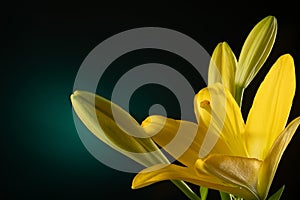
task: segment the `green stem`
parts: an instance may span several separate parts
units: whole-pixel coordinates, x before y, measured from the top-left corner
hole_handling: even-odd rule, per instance
[[[187,184],[183,181],[175,180],[171,180],[173,184],[175,184],[189,199],[194,200],[201,200],[201,198],[193,192]]]
[[[242,107],[242,102],[244,90],[245,88],[238,85],[236,85],[235,98],[236,101],[240,108]]]

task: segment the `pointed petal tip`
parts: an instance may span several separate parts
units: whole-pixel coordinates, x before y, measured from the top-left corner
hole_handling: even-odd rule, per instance
[[[139,174],[137,174],[133,179],[132,181],[131,188],[132,189],[134,190],[142,188],[152,184],[152,182],[149,182],[148,184],[147,180],[143,180],[142,178],[142,181]],[[141,173],[143,173],[142,171]]]
[[[281,57],[283,60],[283,58],[293,62],[294,60],[291,54],[287,53],[285,55],[284,53]]]
[[[223,42],[219,42],[217,45],[217,46],[227,44],[227,45],[229,44],[225,41],[221,41]]]
[[[108,100],[100,96],[99,97],[96,93],[88,92],[90,91],[80,90],[74,90],[72,94],[71,93],[70,97],[72,104],[75,102],[79,101],[83,101],[81,100],[88,102],[94,102],[95,98],[101,98],[102,101],[108,101]]]
[[[220,47],[220,49],[229,48],[229,44],[225,41],[221,41],[223,42],[219,42],[216,47],[215,49],[218,50]]]
[[[80,90],[74,90],[72,94],[70,94],[76,96],[80,94]]]
[[[73,92],[70,96],[70,100],[73,105],[76,100],[77,95],[78,97],[77,93]]]
[[[75,95],[73,94],[71,94],[70,97],[71,103],[72,101],[73,100]]]
[[[78,90],[74,90],[72,94],[75,95],[76,95],[80,92]]]
[[[73,91],[73,92],[70,96],[71,103],[74,105],[75,102],[79,100],[77,99],[84,96],[83,95],[84,92],[77,90]]]
[[[263,22],[265,21],[271,24],[274,23],[274,24],[277,23],[277,20],[275,16],[273,15],[269,15],[267,16],[262,20],[260,21]]]
[[[275,16],[271,15],[268,16],[264,18],[266,19],[261,21],[264,22],[262,21],[266,21],[265,23],[269,25],[271,29],[272,28],[274,31],[275,37],[276,37],[278,26],[277,20]]]
[[[291,54],[287,53],[282,55],[278,58],[277,62],[278,61],[283,62],[285,63],[281,65],[284,66],[291,68],[287,71],[292,72],[293,72],[294,75],[296,73],[294,72],[295,70],[294,60]]]
[[[148,116],[141,124],[142,127],[146,127],[150,125],[152,120],[151,121],[151,116]]]
[[[131,189],[138,189],[132,182]]]
[[[229,45],[225,40],[224,42],[223,40],[222,45],[225,46],[229,47]]]
[[[276,17],[273,15],[270,15],[266,16],[266,19],[276,20]]]
[[[154,182],[150,180],[149,181],[149,177],[144,177],[144,172],[146,171],[141,170],[143,171],[141,171],[133,178],[131,186],[131,189],[139,189],[147,186],[152,184]]]
[[[70,99],[73,100],[78,97],[82,95],[81,94],[82,92],[78,90],[74,90],[72,94],[70,95]]]

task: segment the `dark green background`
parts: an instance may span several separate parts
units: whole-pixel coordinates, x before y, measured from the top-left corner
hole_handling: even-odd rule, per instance
[[[124,173],[110,168],[97,161],[85,148],[81,142],[75,129],[69,97],[72,91],[76,74],[82,62],[90,51],[97,45],[107,38],[127,29],[148,26],[155,26],[173,29],[181,32],[195,39],[211,54],[218,42],[227,41],[237,56],[248,33],[257,22],[269,14],[276,16],[279,24],[278,33],[274,48],[265,65],[246,91],[243,111],[246,116],[254,94],[264,75],[279,56],[285,53],[291,53],[295,60],[297,77],[300,77],[299,24],[299,17],[295,14],[285,14],[274,10],[253,13],[240,11],[236,12],[217,7],[200,7],[195,5],[175,7],[171,5],[167,6],[147,4],[133,7],[93,5],[86,3],[58,4],[42,3],[38,4],[28,2],[14,4],[3,8],[4,12],[2,27],[1,62],[1,144],[0,148],[2,153],[1,172],[1,178],[2,184],[0,196],[9,196],[3,199],[118,199],[122,198],[141,199],[186,199],[170,182],[162,182],[149,187],[137,190],[130,190],[131,181],[135,174]],[[289,199],[298,193],[300,140],[299,131],[297,133],[288,147],[281,161],[271,189],[272,193],[285,183],[284,199]],[[142,95],[136,94],[138,104],[132,108],[132,113],[139,121],[145,117]],[[297,90],[292,109],[290,119],[300,115],[300,92]],[[166,55],[161,57],[162,62],[177,65],[182,64],[180,60],[175,61]],[[139,57],[146,60],[157,59],[157,54],[149,52]],[[111,84],[101,89],[102,95],[109,97]],[[132,56],[123,62],[128,66],[136,61]],[[204,86],[202,81],[200,85],[194,85],[197,90]],[[179,114],[173,111],[169,115],[175,117]],[[191,75],[191,80],[194,84],[197,79]],[[210,192],[211,199],[217,193]],[[299,80],[296,88],[300,87]],[[114,72],[118,73],[117,66]]]

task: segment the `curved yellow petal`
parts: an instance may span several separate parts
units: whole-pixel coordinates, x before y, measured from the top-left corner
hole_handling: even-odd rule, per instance
[[[208,73],[208,84],[209,86],[213,84],[218,82],[223,84],[228,89],[234,97],[235,93],[235,74],[237,63],[236,57],[229,46],[226,42],[223,42],[218,44],[213,53],[211,59],[209,66]]]
[[[200,170],[204,170],[208,173],[221,179],[225,182],[237,185],[247,191],[253,197],[250,199],[259,199],[256,188],[259,171],[260,167],[261,167],[262,161],[253,158],[249,158],[233,156],[228,156],[221,154],[210,154],[207,158],[203,160],[201,159],[197,160],[196,164],[196,168]],[[250,197],[242,196],[246,194],[236,193],[231,193],[233,194],[247,199]],[[240,192],[239,190],[234,192]]]
[[[224,154],[228,154],[242,156],[248,156],[244,140],[244,123],[240,109],[232,96],[229,91],[220,84],[217,83],[213,85],[203,89],[195,96],[194,104],[196,116],[200,124],[203,124],[207,129],[206,140],[205,138],[202,146],[210,143],[212,143],[208,145],[214,145],[219,138],[225,143],[230,151],[228,152],[224,152]],[[206,152],[207,154],[210,152]]]
[[[202,123],[198,126],[196,123],[180,120],[176,120],[168,118],[161,116],[150,116],[143,121],[142,126],[147,134],[151,136],[154,141],[171,155],[184,165],[189,167],[194,165],[199,156],[201,145],[207,132],[207,130]],[[224,153],[227,151],[229,151],[226,145],[219,139],[216,144],[210,152],[217,153]]]
[[[300,117],[294,119],[287,127],[278,137],[274,143],[270,151],[266,157],[262,165],[259,177],[258,184],[258,190],[260,194],[262,199],[264,199],[267,197],[272,181],[274,177],[281,158],[285,150],[290,142],[300,123]]]
[[[135,176],[132,183],[132,188],[135,189],[141,188],[161,181],[170,180],[181,180],[197,185],[230,193],[238,193],[248,197],[253,197],[248,191],[240,189],[238,186],[224,182],[218,178],[201,172],[196,172],[195,168],[184,167],[172,164],[170,165],[158,165],[150,167],[142,171]]]
[[[164,164],[159,164],[161,165],[156,165],[145,169],[138,173],[134,178],[132,182],[132,187],[133,189],[137,189],[148,186],[157,182],[168,180],[181,180],[190,182],[195,184],[199,183],[198,178],[194,175],[196,175],[194,170],[192,169],[194,168],[189,168],[172,164],[168,165]]]
[[[111,147],[136,161],[146,166],[159,163],[168,163],[164,155],[160,152],[155,144],[147,135],[135,119],[128,113],[120,107],[102,97],[86,91],[75,91],[71,96],[71,100],[74,111],[83,123],[96,137]],[[133,133],[141,138],[133,136],[132,133]],[[118,121],[114,120],[117,116]]]
[[[148,117],[142,122],[142,126],[145,132],[161,147],[165,150],[171,155],[182,163],[187,166],[192,166],[198,157],[199,148],[199,139],[201,142],[201,135],[197,135],[198,125],[192,122],[181,120],[176,120],[164,117],[164,116],[153,115]]]
[[[263,19],[257,24],[256,24],[247,37],[241,51],[238,61],[238,68],[237,66],[235,81],[237,86],[241,88],[246,88],[258,72],[266,60],[270,53],[276,38],[277,30],[277,19],[273,16],[268,16]]]
[[[288,53],[279,58],[272,67],[261,84],[254,99],[252,107],[249,112],[246,124],[246,140],[248,152],[250,157],[254,157],[263,160],[268,153],[275,140],[284,128],[287,122],[293,99],[295,92],[295,72],[293,59]]]

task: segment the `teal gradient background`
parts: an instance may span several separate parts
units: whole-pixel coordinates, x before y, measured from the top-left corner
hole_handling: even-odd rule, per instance
[[[254,25],[261,19],[270,14],[277,18],[279,26],[278,33],[274,48],[265,65],[246,91],[244,101],[243,114],[246,116],[254,94],[267,71],[280,55],[288,52],[295,58],[296,74],[300,79],[299,17],[280,13],[272,10],[254,13],[241,12],[234,15],[227,15],[221,12],[217,16],[211,12],[202,13],[195,7],[160,8],[132,7],[127,9],[120,7],[107,7],[77,4],[73,7],[57,5],[47,3],[40,5],[27,3],[9,6],[5,14],[2,32],[3,36],[0,85],[1,91],[1,144],[0,148],[2,153],[1,172],[2,185],[0,195],[1,199],[118,199],[122,198],[141,199],[187,199],[170,182],[163,182],[138,190],[131,190],[131,181],[135,174],[124,173],[110,168],[96,160],[85,148],[79,138],[75,128],[72,113],[72,109],[69,99],[77,72],[83,60],[93,48],[107,38],[122,31],[137,27],[154,26],[169,28],[179,31],[195,39],[211,54],[218,42],[227,41],[237,55],[241,48],[245,38]],[[283,157],[278,170],[270,192],[274,192],[285,183],[284,199],[290,199],[298,193],[298,186],[300,162],[300,138],[298,130]],[[143,102],[138,100],[144,96],[138,93],[133,101],[132,113],[140,122],[146,115]],[[300,93],[297,89],[290,117],[292,119],[300,115]],[[109,97],[111,90],[111,80],[104,80],[104,84],[99,89],[99,93],[104,96]],[[190,79],[196,90],[200,89],[204,86],[203,81],[190,75]],[[171,111],[167,113],[172,117],[179,116],[176,110],[176,102],[170,103]],[[174,65],[182,64],[180,60],[176,61],[165,55],[161,60]],[[125,61],[127,65],[137,62],[132,56]],[[149,60],[149,54],[145,54],[141,62]],[[217,196],[216,192],[210,191],[209,198]],[[156,54],[150,52],[150,58],[157,59]],[[300,89],[300,80],[296,84]],[[157,93],[167,93],[162,90]],[[197,81],[202,84],[196,85]],[[114,72],[118,72],[117,67]],[[146,104],[151,104],[150,100]]]

